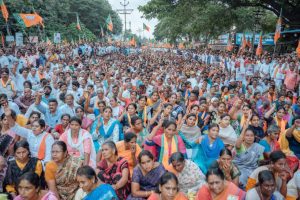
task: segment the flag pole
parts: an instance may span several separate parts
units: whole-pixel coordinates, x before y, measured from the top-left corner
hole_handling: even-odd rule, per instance
[[[277,42],[276,40],[274,47],[274,49],[272,59],[273,60],[275,56],[277,44]],[[279,18],[283,18],[282,17],[282,8],[281,6],[280,14]],[[281,26],[280,28],[280,33],[281,31]],[[283,19],[281,19],[281,20],[282,20]],[[282,23],[282,22],[281,21],[281,23]],[[277,24],[276,25],[277,27]],[[276,32],[275,33],[276,35]]]

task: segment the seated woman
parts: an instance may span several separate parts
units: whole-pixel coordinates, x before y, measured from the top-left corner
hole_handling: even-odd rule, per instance
[[[11,110],[7,110],[5,114],[8,120],[11,125],[11,130],[21,137],[26,139],[28,141],[30,149],[30,152],[32,156],[44,161],[45,162],[47,162],[51,160],[51,147],[54,142],[54,139],[52,135],[45,131],[46,125],[44,120],[42,119],[33,122],[32,126],[32,130],[24,128],[16,124],[15,120],[13,119]]]
[[[16,196],[16,191],[17,193],[16,187],[18,182],[18,178],[27,172],[34,172],[38,175],[41,176],[43,170],[41,161],[34,157],[31,157],[30,153],[29,144],[27,141],[23,140],[18,142],[14,145],[14,157],[15,159],[8,162],[8,164],[4,181],[4,187],[6,191],[6,192],[10,193],[13,197]]]
[[[127,129],[126,133],[131,132],[135,133],[137,136],[137,144],[141,147],[142,147],[146,138],[149,134],[149,133],[146,127],[143,126],[143,124],[142,119],[137,116],[133,116],[131,119],[131,128]]]
[[[207,173],[206,176],[207,185],[202,186],[198,192],[196,196],[196,200],[222,200],[227,199],[244,200],[245,196],[245,192],[239,188],[233,183],[225,180],[225,176],[220,168],[210,168]]]
[[[41,113],[36,111],[32,111],[30,114],[27,122],[25,128],[30,129],[32,130],[32,126],[34,121],[39,121],[37,120],[41,119]]]
[[[212,163],[213,161],[217,160],[222,149],[224,149],[224,144],[220,138],[218,137],[219,131],[219,126],[216,124],[210,124],[208,130],[208,134],[201,136],[197,141],[193,142],[188,141],[183,134],[179,133],[187,147],[188,148],[192,148],[193,150],[192,160],[196,163],[203,173],[206,174],[207,171],[209,167]]]
[[[167,170],[172,172],[177,176],[179,183],[179,188],[183,193],[189,197],[195,197],[196,194],[199,189],[203,185],[206,183],[204,174],[201,171],[197,165],[193,162],[191,160],[185,159],[183,154],[179,152],[177,152],[172,154],[169,161],[170,161],[170,165],[168,166]]]
[[[284,200],[285,198],[277,191],[276,190],[276,183],[274,175],[271,171],[267,170],[263,170],[258,173],[258,185],[247,192],[245,200],[268,199]]]
[[[126,112],[123,112],[123,113],[118,119],[123,128],[123,132],[126,132],[131,126],[131,118],[135,116],[137,116],[136,109],[137,111],[137,105],[134,103],[130,103],[126,108]]]
[[[248,128],[249,120],[247,120],[246,124],[245,124],[241,134],[236,143],[236,150],[237,154],[233,161],[233,162],[239,169],[241,173],[239,180],[240,184],[239,185],[243,188],[246,186],[247,180],[250,175],[258,166],[258,161],[263,159],[263,155],[264,147],[256,143],[255,142],[255,135],[252,129]],[[248,119],[252,118],[249,115]]]
[[[271,108],[270,110],[265,113],[264,117],[267,122],[268,126],[272,124],[276,124],[280,129],[280,134],[283,134],[288,127],[288,123],[283,117],[286,111],[284,107],[280,106],[279,105],[276,112],[276,105],[274,104]],[[275,116],[273,117],[272,115],[275,111]]]
[[[295,200],[299,199],[300,195],[300,169],[298,169],[296,173],[294,175],[292,179],[288,182],[287,187],[287,195],[286,200]]]
[[[264,148],[264,157],[266,160],[269,159],[270,153],[272,152],[280,149],[279,143],[277,142],[280,132],[280,130],[278,126],[274,124],[268,127],[267,134],[263,139],[259,141],[259,144],[263,146]]]
[[[222,150],[221,150],[219,159],[214,162],[210,167],[211,168],[220,168],[224,174],[226,180],[232,182],[236,185],[238,186],[239,184],[239,177],[241,174],[241,173],[236,165],[232,162],[233,158],[232,152],[229,149],[225,148]]]
[[[170,172],[165,172],[161,177],[159,183],[159,187],[157,192],[153,193],[149,196],[148,200],[162,200],[166,199],[171,200],[188,200],[188,198],[183,194],[185,193],[180,192],[178,186],[179,183],[177,178],[176,175]]]
[[[113,118],[112,117],[112,109],[109,107],[105,107],[102,116],[104,117],[97,117],[92,125],[91,129],[91,133],[93,138],[93,142],[97,153],[100,148],[101,150],[101,145],[106,141],[111,140],[114,142],[118,142],[120,133],[119,122]]]
[[[250,190],[250,189],[254,188],[258,181],[258,173],[264,170],[269,170],[274,174],[276,182],[276,190],[278,190],[282,195],[286,196],[287,188],[287,179],[289,175],[289,174],[286,168],[286,158],[285,154],[281,151],[275,151],[270,154],[270,163],[269,165],[261,166],[255,169],[250,175],[248,179],[246,187],[246,191]]]
[[[117,142],[116,145],[118,153],[118,156],[126,159],[127,160],[130,174],[131,177],[132,175],[132,173],[134,168],[137,164],[137,158],[141,151],[141,148],[137,144],[136,139],[137,141],[137,136],[133,133],[129,133],[131,132],[124,134],[124,140]]]
[[[107,184],[100,183],[98,180],[96,173],[92,167],[88,166],[81,166],[77,171],[77,181],[79,184],[80,188],[76,193],[75,199],[73,200],[112,200],[117,199],[117,196],[114,190],[111,185]]]
[[[230,118],[229,114],[225,113],[227,114],[223,114],[220,116],[220,120],[219,127],[220,127],[219,134],[220,139],[222,140],[224,144],[235,144],[237,140],[237,135],[235,131],[231,125],[230,124]]]
[[[62,200],[73,200],[75,193],[78,188],[78,184],[76,180],[76,173],[78,168],[82,166],[82,162],[81,158],[69,155],[67,149],[67,145],[62,141],[56,141],[52,146],[52,152],[51,150],[52,160],[46,164],[45,171],[45,178],[49,189],[55,193],[57,197],[58,197]]]
[[[185,123],[183,123],[181,127],[178,127],[179,131],[184,135],[185,135],[185,138],[190,141],[193,142],[198,139],[201,135],[201,131],[199,127],[196,124],[196,118],[197,118],[196,114],[191,113],[186,116],[183,117],[183,119],[187,119],[185,121]],[[187,149],[187,157],[190,158],[192,157],[192,149]],[[184,122],[184,120],[182,121]]]
[[[157,160],[161,163],[162,163],[164,167],[166,167],[170,164],[168,162],[170,157],[174,152],[178,152],[178,151],[186,155],[186,151],[185,146],[180,136],[176,134],[176,130],[177,126],[175,122],[173,121],[167,121],[167,119],[164,123],[164,133],[161,135],[156,135],[155,137],[156,130],[162,126],[164,119],[162,118],[159,123],[152,131],[145,142],[145,148],[147,151],[147,148],[152,150],[154,155],[157,155]]]
[[[97,166],[96,165],[96,155],[95,148],[93,143],[91,134],[87,131],[81,128],[82,123],[80,119],[76,117],[72,117],[70,120],[70,124],[69,129],[68,129],[61,135],[59,140],[60,140],[66,143],[68,152],[69,154],[80,158],[84,161],[84,165],[89,165],[93,167]]]
[[[26,199],[35,200],[58,200],[58,199],[53,192],[49,191],[41,190],[40,179],[40,178],[36,173],[32,172],[28,172],[19,177],[18,184],[18,189],[19,195],[13,200],[22,200]]]
[[[70,120],[71,118],[69,114],[62,114],[61,117],[61,123],[56,125],[54,129],[52,131],[53,136],[54,134],[55,139],[59,139],[59,138],[66,130],[69,126]]]
[[[144,200],[146,199],[153,193],[158,189],[158,184],[161,177],[166,171],[162,164],[159,163],[154,161],[154,157],[151,153],[150,151],[144,150],[139,154],[138,159],[139,164],[134,168],[132,179],[131,186],[131,192],[132,192],[130,196],[128,196],[127,200]]]
[[[114,119],[118,119],[121,115],[123,112],[124,108],[121,104],[120,106],[119,104],[116,97],[111,97],[109,101],[110,105],[112,109],[112,116]]]
[[[256,114],[252,114],[251,119],[250,117],[250,121],[249,128],[253,129],[253,130],[255,134],[255,142],[259,142],[260,140],[264,138],[265,134],[263,129],[260,123],[260,119],[258,115]]]
[[[98,178],[104,183],[106,183],[112,185],[112,186],[116,192],[119,199],[126,199],[130,192],[130,177],[127,160],[121,157],[118,157],[118,153],[117,148],[114,142],[110,141],[106,141],[102,146],[102,157],[103,159],[97,164],[98,174]]]
[[[92,126],[93,120],[85,116],[85,113],[83,108],[79,106],[75,108],[76,117],[78,117],[82,122],[81,128],[86,130],[89,131],[90,129],[91,124]]]

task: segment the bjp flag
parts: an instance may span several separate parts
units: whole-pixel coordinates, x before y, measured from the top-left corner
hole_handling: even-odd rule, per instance
[[[112,33],[113,31],[113,23],[110,15],[109,15],[106,21],[107,27],[107,29],[111,31]]]
[[[263,51],[262,46],[262,35],[261,33],[259,43],[256,50],[256,56],[261,56]]]
[[[7,23],[8,20],[9,14],[7,10],[6,5],[5,5],[3,0],[1,0],[1,10],[3,17]]]
[[[274,43],[276,44],[281,35],[281,27],[282,21],[281,14],[277,21],[275,33],[274,38]]]
[[[36,14],[38,13],[28,14],[22,14],[24,13],[16,14],[17,13],[13,14],[16,19],[18,22],[20,24],[25,27],[29,27],[37,25],[42,25],[44,28],[43,19],[40,15]]]

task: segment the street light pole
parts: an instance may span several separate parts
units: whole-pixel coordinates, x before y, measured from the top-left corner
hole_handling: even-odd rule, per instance
[[[127,15],[130,15],[132,13],[133,9],[129,9],[125,8],[129,5],[129,1],[124,0],[123,3],[121,1],[120,4],[122,7],[123,5],[123,9],[117,9],[117,12],[120,14],[124,15],[124,21],[125,25],[124,28],[125,26],[124,31],[124,39],[125,41],[125,36],[127,29]]]

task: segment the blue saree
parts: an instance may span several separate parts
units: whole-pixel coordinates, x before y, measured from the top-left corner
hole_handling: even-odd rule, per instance
[[[118,200],[118,198],[114,190],[111,185],[107,184],[102,184],[99,186],[87,195],[83,200]]]

